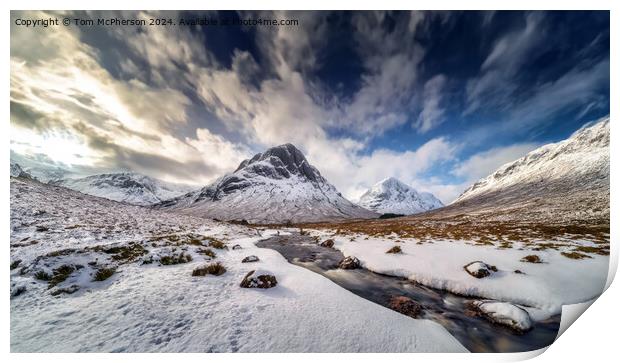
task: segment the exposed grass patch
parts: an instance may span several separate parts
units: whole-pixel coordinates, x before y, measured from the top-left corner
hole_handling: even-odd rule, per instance
[[[506,241],[502,241],[498,247],[498,249],[507,249],[512,248],[512,242]]]
[[[478,245],[494,245],[496,241],[515,241],[539,245],[532,240],[549,241],[566,239],[573,240],[584,239],[599,243],[604,247],[609,245],[609,222],[597,224],[593,222],[587,223],[562,224],[509,221],[472,221],[468,215],[459,215],[448,218],[431,218],[427,215],[421,216],[411,216],[394,219],[382,219],[326,223],[308,223],[296,225],[301,229],[306,228],[335,230],[337,235],[364,234],[368,236],[385,238],[394,234],[401,238],[417,239],[421,241],[449,239],[474,241]],[[540,250],[549,249],[558,249],[562,244],[547,243],[542,245]]]
[[[209,274],[217,276],[221,275],[226,272],[226,271],[225,267],[219,262],[215,262],[205,266],[199,267],[193,270],[192,275],[193,276],[204,276],[208,274]]]
[[[203,240],[196,237],[189,237],[188,244],[193,245],[199,246],[203,246]]]
[[[391,254],[397,254],[402,253],[402,250],[400,246],[393,246],[393,247],[389,249],[386,253]]]
[[[209,248],[200,248],[195,251],[198,253],[207,256],[211,258],[215,258],[216,256],[215,252]]]
[[[587,253],[592,253],[602,255],[609,255],[609,250],[605,248],[596,246],[597,247],[585,246],[579,246],[575,248],[575,251]]]
[[[562,255],[568,258],[574,259],[578,259],[591,258],[590,256],[577,252],[573,252],[561,252]]]
[[[105,268],[105,267],[97,270],[93,279],[93,281],[103,281],[109,278],[110,277],[115,273],[116,269],[114,268]]]
[[[48,288],[51,288],[61,283],[67,279],[75,270],[76,269],[74,266],[68,265],[63,265],[53,270],[53,274],[48,283]]]
[[[210,236],[208,246],[213,248],[220,249],[228,249],[227,245],[223,242],[214,238],[211,238]]]
[[[125,263],[132,262],[136,260],[149,252],[139,243],[132,242],[127,245],[123,246],[116,246],[108,248],[100,248],[104,253],[112,255],[111,258],[116,261],[125,262]]]
[[[48,281],[51,279],[51,275],[50,275],[46,272],[42,270],[35,272],[34,276],[36,279],[44,281]]]
[[[542,263],[542,261],[538,255],[527,255],[521,259],[522,262],[535,263]]]
[[[191,255],[183,253],[179,253],[181,254],[176,254],[165,256],[160,257],[160,263],[163,265],[172,265],[186,263],[193,261]]]

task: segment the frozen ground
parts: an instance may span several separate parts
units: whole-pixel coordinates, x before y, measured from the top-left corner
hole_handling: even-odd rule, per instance
[[[463,295],[491,299],[523,305],[534,320],[540,320],[561,312],[562,305],[587,301],[601,294],[605,285],[610,257],[602,254],[608,253],[600,242],[570,239],[566,240],[514,242],[502,246],[498,243],[481,244],[477,241],[445,239],[421,242],[414,238],[401,238],[396,235],[375,237],[360,233],[352,234],[330,230],[312,230],[311,234],[318,237],[319,242],[329,238],[335,241],[334,248],[342,251],[345,256],[356,256],[364,268],[383,274],[405,277],[427,286]],[[476,278],[465,271],[464,266],[477,260],[497,268],[488,277]],[[570,254],[576,246],[583,246],[586,251],[590,249],[598,253],[580,254],[581,259],[572,259],[561,253]],[[385,252],[394,246],[399,246],[403,252],[394,254]],[[524,257],[536,255],[540,261],[526,262]]]
[[[252,352],[339,352],[464,351],[463,347],[438,324],[424,320],[415,320],[365,300],[339,287],[328,280],[303,268],[288,264],[277,252],[254,247],[254,242],[275,232],[227,224],[124,205],[61,188],[19,179],[11,179],[11,351],[16,352],[224,352],[229,351]],[[278,278],[278,286],[269,290],[241,289],[239,284],[244,275],[254,268],[271,271]],[[227,270],[222,276],[192,276],[193,269],[211,262],[220,261]],[[249,255],[259,256],[260,262],[242,264],[240,259]],[[92,282],[101,271],[113,272],[108,278]],[[215,241],[224,242],[229,249],[217,249]],[[204,254],[207,248],[216,254],[214,258]],[[238,243],[242,249],[231,249]]]

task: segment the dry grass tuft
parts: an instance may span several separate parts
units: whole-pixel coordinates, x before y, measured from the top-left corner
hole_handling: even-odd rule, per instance
[[[386,253],[391,254],[397,254],[402,253],[402,250],[400,246],[393,246],[393,247],[389,249]]]
[[[205,266],[199,267],[193,270],[192,275],[193,276],[204,276],[208,274],[214,275],[217,276],[224,274],[226,271],[225,267],[219,262],[215,262]]]

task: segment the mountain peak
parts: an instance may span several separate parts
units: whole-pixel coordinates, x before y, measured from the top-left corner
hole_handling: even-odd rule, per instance
[[[359,204],[364,207],[379,213],[414,214],[441,207],[444,205],[431,193],[420,193],[413,188],[392,176],[382,180],[366,191],[360,198]]]
[[[236,173],[246,169],[254,173],[278,179],[285,178],[289,179],[292,175],[296,175],[316,183],[321,177],[317,169],[310,165],[302,152],[290,142],[285,144],[270,148],[264,152],[256,154],[250,159],[243,160],[235,171]]]
[[[382,180],[375,184],[375,186],[379,186],[382,185],[392,187],[399,187],[412,188],[398,179],[394,177],[389,177]]]
[[[322,221],[333,219],[358,218],[374,218],[377,214],[362,208],[345,199],[320,173],[314,166],[310,165],[301,151],[292,144],[288,143],[267,149],[242,162],[237,169],[198,191],[161,203],[160,208],[171,208],[193,214],[226,220],[237,219],[244,219],[251,222],[274,223]]]

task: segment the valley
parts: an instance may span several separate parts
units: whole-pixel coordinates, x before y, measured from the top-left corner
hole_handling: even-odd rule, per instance
[[[600,295],[606,283],[610,249],[609,192],[609,119],[580,130],[563,142],[543,146],[478,182],[447,206],[391,177],[372,187],[358,206],[343,197],[291,143],[275,147],[242,162],[237,170],[200,189],[187,192],[131,173],[103,174],[74,181],[43,183],[16,164],[11,164],[11,351],[116,352],[401,352],[464,351],[489,352],[526,351],[543,347],[555,340],[563,305],[588,301]],[[586,158],[588,163],[583,172],[575,172]],[[161,195],[184,193],[167,199]]]

